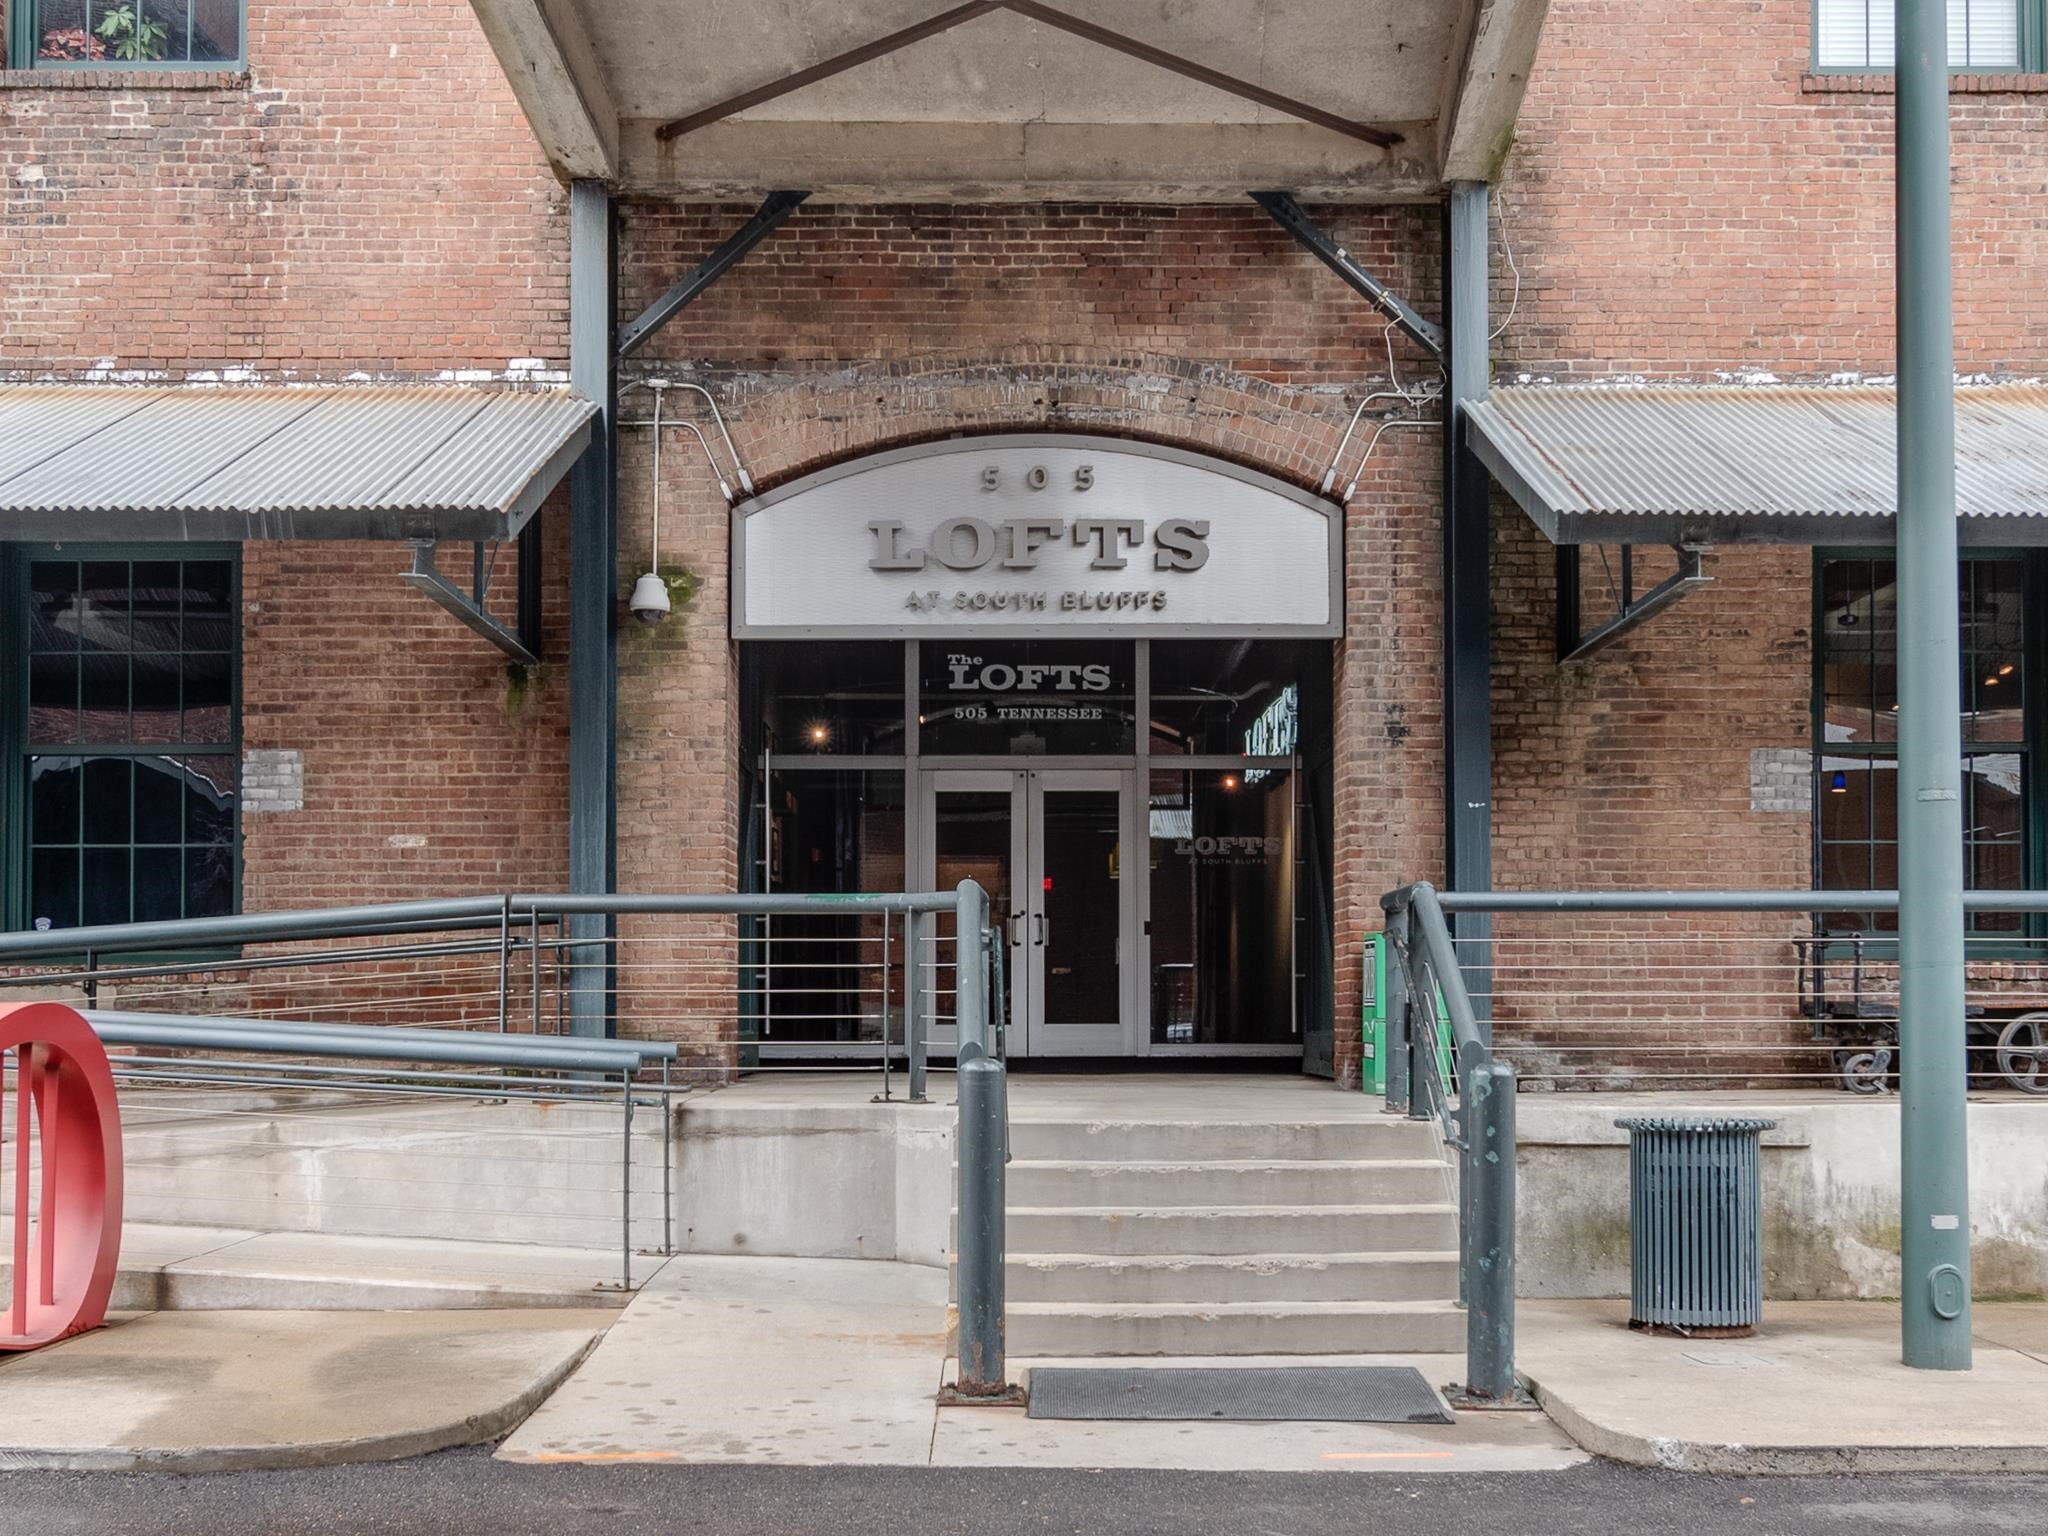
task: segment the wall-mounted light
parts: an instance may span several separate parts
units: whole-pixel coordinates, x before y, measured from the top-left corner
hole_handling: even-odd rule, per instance
[[[1847,776],[1845,771],[1836,771],[1832,773],[1829,788],[1830,794],[1845,794],[1847,790]]]
[[[831,737],[831,728],[824,722],[814,722],[807,727],[805,733],[808,741],[814,747],[821,748],[829,744]]]
[[[653,394],[653,415],[649,422],[621,421],[620,426],[649,426],[653,432],[650,556],[649,569],[636,581],[628,606],[637,621],[652,626],[668,618],[672,607],[666,582],[659,575],[658,549],[662,494],[662,435],[665,426],[681,427],[696,437],[727,505],[734,501],[734,493],[700,429],[690,421],[663,421],[664,394],[672,383],[663,377],[642,381]],[[707,395],[698,385],[682,385]]]
[[[1227,791],[1235,791],[1239,786],[1239,777],[1235,774],[1226,773],[1222,778],[1221,783],[1223,789]]]

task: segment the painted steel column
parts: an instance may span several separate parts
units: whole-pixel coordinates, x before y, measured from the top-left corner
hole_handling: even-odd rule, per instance
[[[1491,888],[1490,487],[1488,474],[1466,445],[1463,404],[1486,397],[1490,378],[1488,302],[1488,185],[1481,182],[1454,182],[1445,207],[1443,260],[1448,362],[1445,398],[1443,488],[1445,674],[1444,679],[1446,885],[1452,891],[1483,891]],[[1453,919],[1467,986],[1483,1031],[1491,1030],[1491,915],[1467,912]]]
[[[1902,1173],[1902,1358],[1908,1367],[1964,1371],[1971,1366],[1970,1267],[1967,1161],[1958,568],[1955,467],[1947,10],[1944,0],[1897,0],[1896,238],[1899,510],[1897,522],[1898,812]]]
[[[612,201],[609,189],[599,181],[577,180],[570,186],[570,370],[573,389],[602,407],[588,447],[570,471],[569,699],[569,892],[604,895],[615,888],[617,535],[616,512],[614,315],[616,272]],[[568,936],[584,942],[570,950],[569,1029],[576,1035],[603,1036],[612,1032],[610,951],[597,942],[612,936],[613,918],[578,914],[567,919]]]

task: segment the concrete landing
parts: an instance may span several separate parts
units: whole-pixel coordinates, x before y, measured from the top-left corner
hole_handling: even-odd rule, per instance
[[[517,1310],[449,1313],[197,1312],[144,1314],[29,1355],[0,1359],[0,1467],[12,1470],[149,1470],[195,1472],[388,1460],[494,1439],[516,1424],[573,1368],[615,1313]]]
[[[583,1308],[621,1308],[628,1294],[619,1289],[623,1263],[616,1249],[607,1250],[420,1238],[385,1238],[130,1222],[125,1226],[113,1307],[121,1311]],[[634,1255],[635,1283],[644,1282],[664,1261],[659,1255]],[[12,1266],[0,1262],[0,1292],[5,1292]]]
[[[1898,1305],[1872,1302],[1772,1302],[1758,1335],[1742,1340],[1683,1340],[1631,1332],[1625,1302],[1523,1302],[1518,1307],[1518,1363],[1545,1409],[1587,1450],[1618,1460],[1678,1470],[1737,1474],[1875,1472],[2048,1472],[2048,1304],[1978,1304],[1974,1315],[1975,1359],[1970,1372],[1911,1371],[1900,1363]]]
[[[1139,1467],[1244,1470],[1530,1470],[1574,1465],[1585,1457],[1540,1414],[1467,1415],[1451,1426],[1380,1426],[1347,1424],[1061,1423],[1028,1420],[1022,1409],[938,1408],[934,1396],[951,1371],[945,1348],[945,1275],[925,1266],[878,1262],[686,1256],[672,1261],[627,1309],[586,1363],[499,1450],[501,1459],[531,1463],[640,1462],[848,1465]],[[1432,1356],[1338,1356],[1329,1363],[1416,1364],[1432,1382],[1451,1379],[1458,1362]],[[1246,1365],[1279,1363],[1269,1356],[1187,1363]],[[1028,1380],[1030,1361],[1017,1361],[1011,1378]]]

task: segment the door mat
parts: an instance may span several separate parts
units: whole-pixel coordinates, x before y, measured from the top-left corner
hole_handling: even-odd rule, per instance
[[[1421,1373],[1411,1367],[1302,1367],[1264,1368],[1091,1368],[1037,1367],[1031,1372],[1028,1413],[1031,1418],[1081,1420],[1331,1421],[1385,1423],[1453,1423],[1453,1418]]]

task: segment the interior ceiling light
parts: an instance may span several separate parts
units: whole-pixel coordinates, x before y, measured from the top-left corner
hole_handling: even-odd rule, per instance
[[[1830,785],[1830,794],[1845,794],[1847,789],[1847,777],[1845,771],[1835,771],[1832,775]]]

